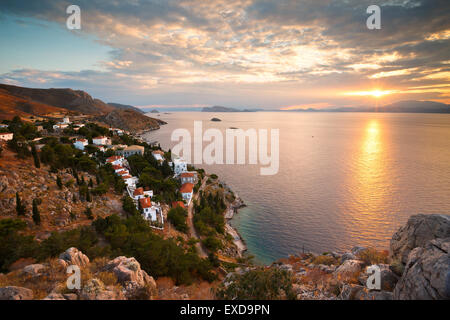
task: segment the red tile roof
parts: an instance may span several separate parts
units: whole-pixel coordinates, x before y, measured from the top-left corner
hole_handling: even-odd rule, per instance
[[[132,176],[128,175],[126,175],[121,177],[125,180],[131,178],[132,178]]]
[[[109,162],[113,162],[115,161],[124,158],[121,156],[112,156],[106,159],[108,160],[105,161]]]
[[[181,175],[182,178],[189,177],[194,177],[194,173],[188,172],[183,172]]]
[[[133,193],[133,196],[143,195],[144,193],[144,191],[142,187],[135,189]]]
[[[185,208],[185,206],[183,202],[181,201],[176,201],[172,202],[172,208],[175,208],[179,206],[183,208]]]
[[[193,191],[194,185],[195,184],[190,183],[186,183],[182,185],[180,189],[180,193],[191,193]]]
[[[148,208],[152,206],[151,202],[151,198],[150,197],[147,197],[139,199],[139,202],[142,208]]]
[[[113,169],[115,170],[122,169],[124,168],[120,165],[113,165]]]

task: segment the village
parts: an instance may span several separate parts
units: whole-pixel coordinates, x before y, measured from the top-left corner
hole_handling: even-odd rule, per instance
[[[126,186],[126,192],[134,202],[137,210],[142,214],[145,219],[149,221],[152,228],[164,230],[164,217],[160,202],[152,201],[155,193],[150,188],[138,187],[139,183],[139,177],[133,176],[130,172],[130,166],[127,160],[128,157],[135,155],[143,156],[145,152],[145,147],[140,145],[113,144],[111,137],[103,136],[92,137],[90,142],[88,138],[80,134],[69,138],[75,148],[87,154],[87,148],[93,148],[103,153],[109,151],[115,154],[106,158],[104,164],[110,164],[114,170],[115,174],[122,178]],[[173,156],[174,159],[165,159],[165,153],[161,150],[152,150],[152,157],[161,165],[166,161],[174,173],[173,178],[179,180],[181,185],[179,191],[183,200],[177,201],[173,201],[172,207],[180,206],[185,209],[190,205],[193,194],[194,186],[198,181],[198,176],[196,171],[188,171],[188,163],[181,157]],[[79,121],[71,122],[69,117],[65,116],[58,122],[52,126],[53,132],[60,133],[66,129],[71,128],[75,133],[79,133],[81,128],[85,127],[85,123]],[[6,131],[8,125],[4,124],[0,124],[0,129],[5,132],[0,132],[0,141],[9,141],[13,139],[13,133]],[[131,133],[117,128],[109,128],[109,131],[115,136],[131,135]],[[33,139],[35,146],[38,151],[46,145],[38,143],[43,137]],[[38,125],[37,130],[41,132],[45,129]]]

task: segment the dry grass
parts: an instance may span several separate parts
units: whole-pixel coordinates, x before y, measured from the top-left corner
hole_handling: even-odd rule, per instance
[[[388,259],[389,254],[388,251],[384,250],[385,251],[380,251],[374,248],[368,248],[356,254],[358,255],[356,256],[367,265],[378,264],[382,263],[385,264],[389,262],[389,257]]]
[[[67,276],[61,265],[56,262],[56,258],[51,260],[47,260],[45,264],[49,267],[41,274],[37,276],[33,276],[22,272],[21,270],[17,270],[4,275],[0,276],[0,287],[7,286],[14,286],[25,287],[32,290],[34,295],[34,299],[43,299],[56,288],[65,283]]]
[[[337,264],[337,260],[334,257],[326,255],[315,256],[311,261],[312,263],[317,265],[321,264],[326,265],[330,265]]]

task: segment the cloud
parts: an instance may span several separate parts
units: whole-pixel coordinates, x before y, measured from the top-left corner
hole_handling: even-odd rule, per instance
[[[164,98],[155,90],[174,95],[165,98],[175,104],[184,104],[182,92],[188,89],[198,92],[204,89],[209,100],[214,94],[223,101],[238,102],[225,96],[240,93],[244,84],[250,105],[259,105],[261,93],[257,90],[281,90],[266,101],[273,106],[281,99],[288,105],[311,104],[325,97],[332,104],[340,99],[337,89],[358,86],[360,92],[369,91],[373,88],[359,88],[363,85],[373,87],[375,81],[383,81],[384,87],[392,86],[394,91],[401,91],[413,85],[435,85],[449,81],[449,72],[445,66],[450,61],[449,16],[450,6],[447,0],[423,1],[378,1],[382,9],[382,29],[371,31],[366,28],[366,8],[374,1],[358,0],[341,1],[291,0],[212,0],[208,1],[180,0],[127,1],[79,0],[82,16],[82,33],[95,35],[100,43],[113,48],[110,61],[99,61],[102,71],[81,70],[68,73],[53,73],[42,70],[13,70],[1,76],[1,80],[40,85],[77,85],[105,96],[111,90],[129,90],[138,96],[136,102],[154,97],[160,101]],[[0,3],[0,9],[5,14],[54,21],[64,27],[68,1],[41,1],[5,0]],[[225,87],[235,91],[223,93]],[[439,72],[426,72],[440,67]],[[180,97],[178,101],[172,101],[174,97]],[[297,92],[306,92],[302,97]],[[193,104],[203,101],[188,101]],[[296,89],[300,84],[304,89]]]

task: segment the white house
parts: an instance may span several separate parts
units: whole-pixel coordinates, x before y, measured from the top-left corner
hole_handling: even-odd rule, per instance
[[[142,146],[136,145],[131,145],[133,146],[129,146],[122,150],[117,150],[117,154],[118,153],[126,157],[128,157],[134,155],[143,155],[145,150],[146,149]]]
[[[188,204],[190,203],[193,193],[194,184],[190,183],[186,183],[182,185],[180,189],[180,192],[184,200],[186,200]]]
[[[133,198],[134,200],[138,200],[143,198],[150,197],[150,198],[153,197],[153,191],[151,190],[145,190],[141,187],[137,188],[133,191]]]
[[[181,184],[190,183],[195,184],[197,179],[197,172],[182,172],[180,175]]]
[[[187,161],[182,158],[177,158],[173,160],[174,168],[175,175],[179,175],[183,172],[187,171]]]
[[[69,117],[64,117],[62,123],[65,124],[70,124],[70,120]]]
[[[109,145],[111,144],[111,140],[107,137],[103,136],[99,136],[101,137],[97,137],[93,138],[93,144],[98,145]]]
[[[84,150],[86,148],[84,147],[88,145],[88,140],[84,139],[77,139],[74,143],[74,147],[80,150]]]
[[[107,157],[106,162],[109,163],[114,166],[114,165],[118,165],[123,166],[123,164],[124,160],[125,160],[123,156],[112,156],[108,158]]]
[[[13,133],[5,132],[7,133],[0,133],[0,140],[7,141],[12,140],[13,138]]]
[[[56,130],[61,130],[66,128],[70,125],[66,123],[59,123],[54,125],[53,124],[53,129]]]
[[[150,197],[147,197],[139,199],[140,207],[141,205],[143,216],[144,214],[145,219],[153,221],[157,221],[157,215],[160,215],[162,220],[162,215],[161,208],[155,205],[151,202],[151,198]]]
[[[160,163],[164,161],[164,152],[160,150],[156,150],[152,152],[153,157],[159,162],[160,162]]]
[[[134,177],[128,174],[129,175],[123,175],[122,178],[127,186],[134,188],[138,180],[138,178]]]

